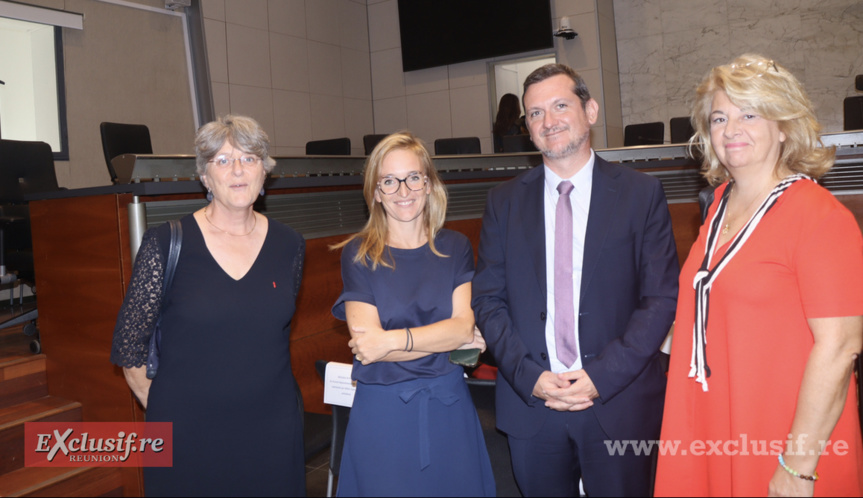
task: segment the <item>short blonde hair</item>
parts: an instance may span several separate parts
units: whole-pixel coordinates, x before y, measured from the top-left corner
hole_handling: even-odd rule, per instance
[[[779,130],[787,136],[782,144],[777,168],[784,167],[793,172],[806,174],[818,179],[832,167],[835,156],[835,147],[825,148],[819,136],[821,127],[815,116],[813,105],[804,91],[802,85],[789,71],[773,61],[756,54],[744,54],[728,64],[714,67],[697,87],[696,98],[690,118],[696,131],[689,143],[690,150],[697,147],[703,157],[702,172],[711,185],[722,183],[730,177],[727,169],[720,162],[713,148],[710,133],[710,118],[714,94],[718,91],[725,91],[730,101],[739,108],[750,108],[764,118],[778,122]]]
[[[447,257],[436,249],[434,241],[437,234],[443,226],[445,220],[447,207],[447,191],[434,166],[427,148],[423,141],[408,131],[402,131],[392,134],[381,140],[368,157],[364,169],[364,196],[369,212],[369,218],[363,229],[342,242],[331,246],[332,249],[342,248],[354,239],[360,239],[360,246],[353,261],[368,266],[370,262],[373,270],[379,265],[394,269],[394,260],[387,250],[388,230],[385,210],[375,197],[383,161],[390,152],[397,150],[405,150],[415,153],[428,179],[429,194],[423,216],[430,249],[438,257]]]
[[[245,152],[253,154],[261,158],[266,173],[271,172],[275,165],[275,160],[269,156],[269,139],[267,134],[255,119],[249,117],[234,115],[226,115],[202,126],[198,131],[195,138],[196,166],[197,174],[201,176],[205,175],[208,161],[212,160],[226,142]]]

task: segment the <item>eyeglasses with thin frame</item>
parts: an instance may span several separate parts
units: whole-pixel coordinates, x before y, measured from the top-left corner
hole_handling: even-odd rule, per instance
[[[220,167],[232,166],[235,161],[239,161],[242,166],[251,166],[255,165],[261,161],[260,157],[253,155],[244,155],[238,158],[236,158],[224,155],[220,155],[206,162],[212,163]]]
[[[414,191],[422,190],[428,181],[428,177],[417,173],[413,173],[402,179],[391,176],[383,178],[377,183],[378,188],[384,195],[391,195],[396,193],[400,189],[401,183],[404,183],[409,190]]]

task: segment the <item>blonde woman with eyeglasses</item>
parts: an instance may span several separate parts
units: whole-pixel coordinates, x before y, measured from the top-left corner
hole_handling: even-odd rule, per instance
[[[208,205],[181,219],[182,245],[172,283],[162,299],[162,281],[169,251],[170,231],[166,224],[146,231],[135,263],[132,279],[117,321],[111,360],[123,368],[128,383],[147,413],[147,421],[173,423],[173,467],[143,469],[146,496],[305,496],[302,399],[291,369],[289,335],[302,275],[305,247],[301,234],[254,211],[253,204],[263,192],[264,181],[276,162],[269,156],[269,137],[255,120],[240,116],[226,116],[202,126],[195,138],[197,171],[208,194]],[[160,330],[161,342],[158,371],[152,380],[147,377],[144,366],[153,329]]]
[[[797,79],[777,62],[750,53],[711,71],[699,86],[691,119],[697,132],[690,143],[702,152],[706,179],[717,187],[704,224],[682,270],[663,424],[655,492],[656,496],[861,496],[863,492],[863,449],[851,368],[863,344],[863,237],[852,213],[815,181],[833,166],[835,151],[821,144],[813,107]]]
[[[486,347],[475,327],[470,301],[474,262],[472,247],[465,235],[442,228],[446,214],[447,194],[423,143],[407,131],[386,136],[369,155],[364,172],[364,194],[370,216],[364,229],[337,246],[343,248],[341,259],[344,290],[331,310],[336,318],[346,320],[351,337],[348,345],[355,356],[352,376],[357,386],[345,439],[338,486],[338,496],[496,496],[495,484],[482,431],[461,367],[449,361],[450,350]]]

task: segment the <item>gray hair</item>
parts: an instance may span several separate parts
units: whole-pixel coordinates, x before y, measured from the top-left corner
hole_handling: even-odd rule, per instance
[[[261,158],[264,169],[267,173],[271,172],[275,165],[275,160],[269,156],[269,137],[257,121],[249,117],[233,115],[225,115],[201,127],[198,131],[195,138],[196,168],[198,176],[205,175],[208,161],[212,160],[226,142],[247,153],[253,154]]]

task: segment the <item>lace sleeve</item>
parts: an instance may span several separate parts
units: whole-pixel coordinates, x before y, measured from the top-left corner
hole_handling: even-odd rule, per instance
[[[110,358],[112,363],[125,368],[139,367],[145,364],[147,360],[150,339],[160,313],[164,262],[165,258],[155,229],[146,231],[134,264],[132,277],[115,325]]]
[[[303,273],[303,269],[305,252],[305,239],[300,235],[299,242],[299,246],[293,264],[293,272],[295,280],[295,296],[298,296],[300,290]]]

